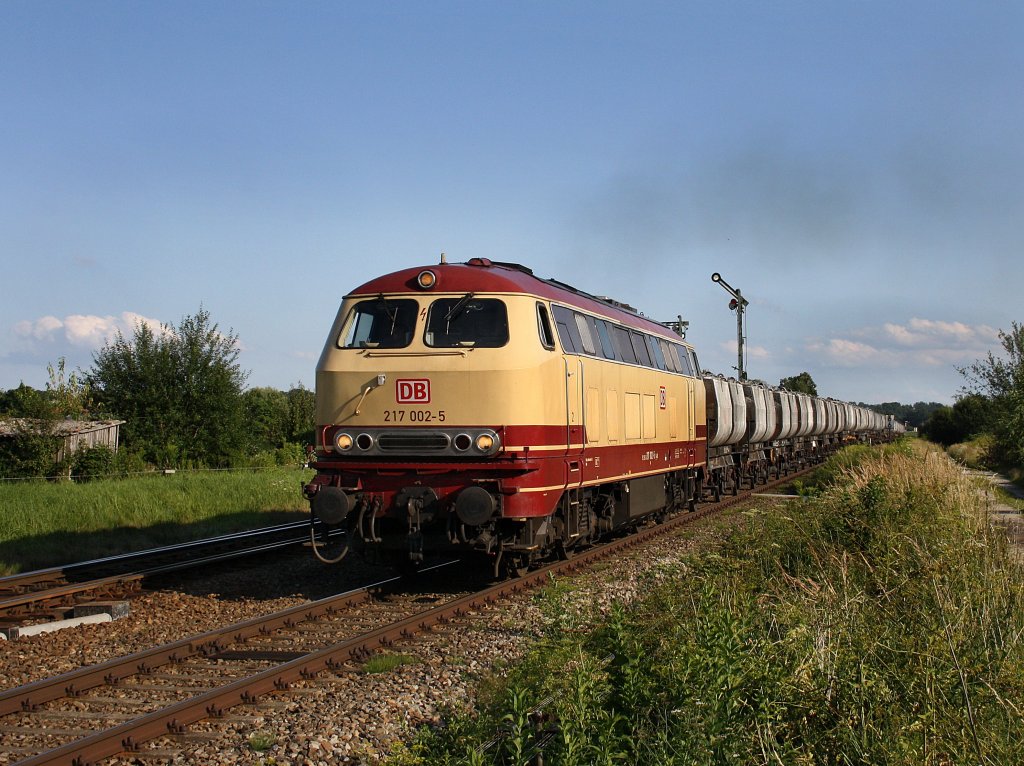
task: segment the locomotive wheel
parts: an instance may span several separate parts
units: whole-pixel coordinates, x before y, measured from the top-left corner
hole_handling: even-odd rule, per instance
[[[523,577],[528,573],[530,566],[530,561],[528,557],[519,555],[520,556],[508,556],[505,561],[505,574],[510,579],[515,579]]]

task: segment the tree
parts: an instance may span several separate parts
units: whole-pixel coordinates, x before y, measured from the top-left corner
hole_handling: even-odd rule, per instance
[[[288,406],[288,423],[287,427],[288,441],[301,444],[312,444],[314,440],[315,422],[315,394],[300,383],[287,392]]]
[[[962,430],[956,422],[953,408],[948,406],[942,406],[933,412],[931,416],[921,427],[921,433],[930,440],[947,447],[963,440],[964,436]]]
[[[289,402],[286,394],[276,389],[267,387],[258,387],[247,390],[243,395],[246,419],[249,426],[249,436],[251,440],[251,447],[254,451],[275,449],[283,445],[288,439]]]
[[[992,403],[990,399],[977,393],[962,395],[953,405],[953,420],[962,435],[962,441],[977,435],[990,432],[992,425]]]
[[[142,454],[150,463],[170,465],[198,464],[225,465],[247,445],[242,392],[247,375],[237,362],[239,353],[238,336],[232,331],[221,333],[206,310],[201,307],[195,315],[184,317],[178,326],[162,325],[157,332],[145,323],[138,323],[130,340],[120,333],[95,354],[87,380],[99,405],[108,413],[126,421],[123,431],[125,445]]]
[[[0,439],[0,476],[24,478],[52,476],[60,472],[56,460],[61,440],[53,434],[61,416],[49,391],[39,391],[23,384],[4,393],[0,405],[0,413],[11,420],[7,428],[9,435]]]
[[[77,372],[67,373],[65,369],[65,357],[60,357],[56,365],[51,364],[47,366],[49,380],[46,385],[47,397],[51,405],[55,417],[81,419],[88,416],[90,405],[90,392],[88,384]]]
[[[795,376],[781,379],[779,385],[791,392],[808,394],[812,396],[818,396],[817,387],[810,374],[806,371]]]
[[[990,400],[989,421],[995,442],[996,460],[1018,466],[1024,465],[1024,326],[1012,321],[1010,332],[999,331],[999,338],[1007,358],[996,357],[990,350],[985,358],[965,368],[957,368],[967,381],[964,390],[966,394],[977,394]]]
[[[17,388],[6,391],[0,397],[0,415],[13,418],[38,418],[46,416],[48,408],[45,394],[27,385],[22,382]]]

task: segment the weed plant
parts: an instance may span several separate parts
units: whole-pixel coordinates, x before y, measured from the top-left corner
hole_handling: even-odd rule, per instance
[[[127,479],[104,479],[81,483],[36,481],[0,484],[0,573],[10,573],[25,569],[62,564],[299,519],[309,510],[299,486],[311,475],[298,469],[279,468],[260,470],[145,475]]]
[[[748,525],[729,537],[720,548],[684,558],[671,578],[659,571],[639,601],[614,608],[609,617],[566,615],[561,595],[545,597],[552,608],[545,637],[516,668],[482,688],[475,713],[453,714],[444,728],[421,731],[402,763],[528,765],[542,752],[545,765],[638,764],[914,765],[1024,763],[1024,739],[1020,735],[1024,702],[1024,573],[1000,532],[993,531],[971,482],[943,455],[906,447],[845,452],[827,467],[834,479],[817,497],[751,515]]]

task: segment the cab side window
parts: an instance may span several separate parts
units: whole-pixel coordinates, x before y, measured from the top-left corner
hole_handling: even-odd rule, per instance
[[[538,330],[541,343],[544,348],[551,350],[555,348],[554,332],[552,326],[551,320],[545,305],[539,302],[536,304],[538,325]]]

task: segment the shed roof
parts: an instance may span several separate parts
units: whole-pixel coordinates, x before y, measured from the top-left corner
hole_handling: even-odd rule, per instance
[[[124,424],[126,421],[118,420],[81,421],[76,420],[63,420],[55,422],[53,434],[57,436],[63,437],[100,431]],[[16,436],[34,430],[38,431],[40,426],[44,422],[38,419],[22,418],[13,418],[0,421],[0,437]]]

